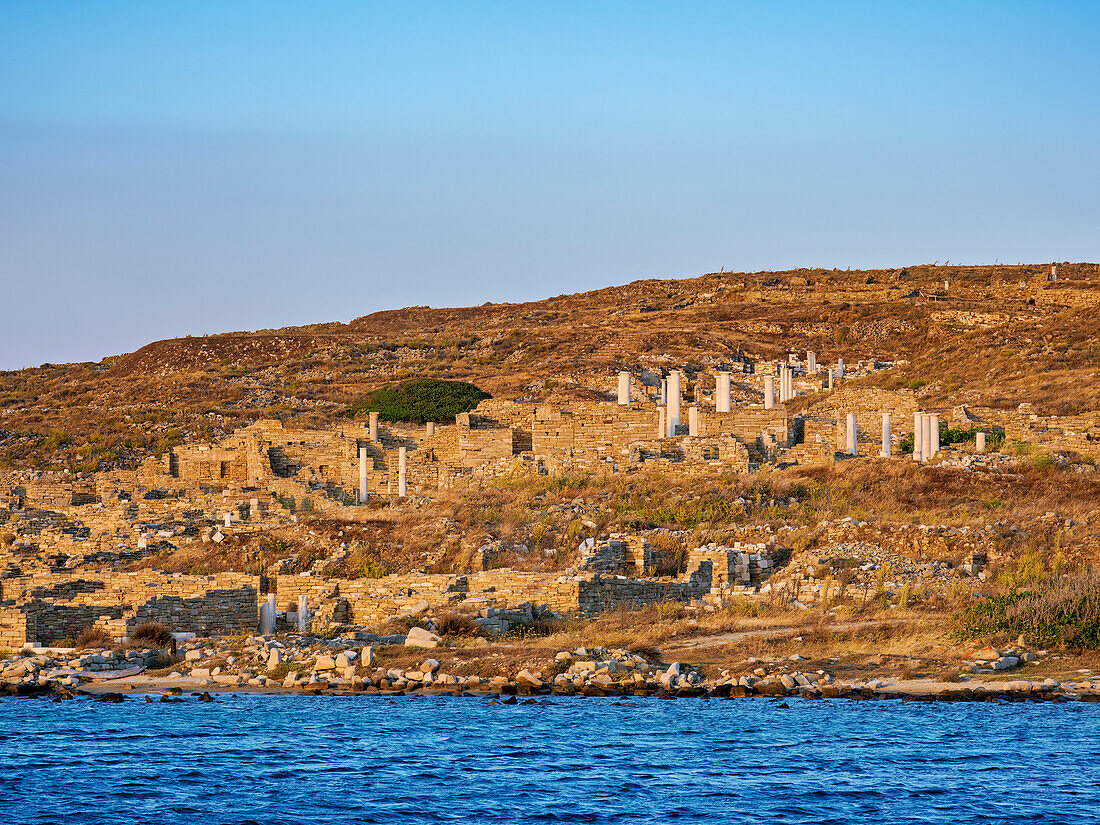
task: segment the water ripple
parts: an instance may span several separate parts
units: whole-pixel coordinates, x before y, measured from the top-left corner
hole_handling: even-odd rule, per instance
[[[846,823],[867,817],[894,823],[1066,822],[1100,806],[1100,705],[793,702],[781,713],[772,702],[754,701],[567,700],[537,705],[494,706],[455,697],[261,697],[244,695],[164,706],[132,700],[121,704],[0,699],[0,805],[12,825],[77,820],[90,825],[204,823],[512,823],[517,821],[587,823],[741,822]]]

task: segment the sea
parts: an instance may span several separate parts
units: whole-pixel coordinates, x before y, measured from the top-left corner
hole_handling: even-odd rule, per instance
[[[209,823],[741,823],[1076,823],[1100,821],[1100,703],[949,703],[775,699],[539,698],[532,704],[501,704],[489,698],[438,696],[322,696],[241,694],[203,702],[188,694],[172,704],[130,695],[121,703],[0,698],[0,807],[5,825],[28,823],[204,824]]]

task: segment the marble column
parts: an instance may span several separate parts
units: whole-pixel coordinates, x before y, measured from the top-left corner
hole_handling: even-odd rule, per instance
[[[930,459],[934,458],[940,450],[940,439],[939,414],[931,414],[930,419],[931,440]]]
[[[693,405],[688,408],[688,416],[689,436],[695,437],[699,437],[699,410],[697,406]]]
[[[774,408],[775,399],[774,384],[774,379],[771,375],[764,378],[764,391],[763,398],[764,408],[769,410]]]
[[[618,384],[617,403],[621,406],[630,406],[630,380],[631,376],[628,371],[620,371],[618,375]]]
[[[300,634],[304,634],[308,626],[308,602],[306,594],[298,596],[298,609],[297,616],[298,630]]]
[[[359,503],[365,503],[368,501],[368,454],[365,446],[360,446],[358,458],[359,486]]]
[[[402,498],[406,497],[407,487],[406,476],[407,468],[406,447],[400,446],[398,453],[398,497]]]
[[[848,413],[846,420],[846,430],[847,450],[848,454],[854,456],[858,454],[856,417],[854,413]]]
[[[882,415],[882,443],[880,453],[880,457],[889,458],[891,455],[891,414],[885,411]]]
[[[681,393],[681,380],[682,374],[678,371],[672,371],[668,378],[668,401],[666,417],[667,433],[668,437],[674,437],[676,433],[676,428],[680,423]]]
[[[979,431],[976,435],[976,452],[981,454],[986,452],[986,435],[984,431]]]
[[[373,442],[378,442],[378,422],[379,416],[378,412],[369,412],[369,439]]]
[[[914,434],[913,451],[912,456],[914,461],[919,461],[923,459],[923,450],[922,446],[923,434],[923,414],[917,411],[914,415]]]
[[[729,372],[718,372],[716,380],[715,410],[719,413],[729,413],[731,405],[731,376]]]

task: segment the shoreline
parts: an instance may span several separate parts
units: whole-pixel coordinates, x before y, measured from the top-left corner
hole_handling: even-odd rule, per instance
[[[575,690],[505,685],[480,688],[445,686],[403,690],[388,690],[375,687],[316,686],[298,687],[207,684],[198,679],[152,677],[91,683],[72,688],[61,685],[26,685],[25,689],[3,694],[11,697],[60,699],[82,697],[103,701],[104,697],[163,696],[162,701],[243,694],[276,697],[289,695],[391,698],[409,696],[498,699],[509,704],[548,698],[599,698],[622,699],[636,698],[681,699],[783,699],[826,700],[837,699],[859,701],[890,700],[940,702],[993,701],[1023,702],[1100,702],[1100,692],[1074,689],[1051,679],[1040,682],[1025,680],[974,682],[948,682],[926,679],[895,681],[874,681],[789,688],[770,686],[765,692],[738,685],[701,685],[670,690],[659,687],[644,687],[621,689],[587,687]]]

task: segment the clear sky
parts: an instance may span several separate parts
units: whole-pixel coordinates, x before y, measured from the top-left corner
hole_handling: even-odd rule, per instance
[[[537,298],[651,277],[685,277],[715,270],[887,266],[929,262],[977,263],[1100,260],[1100,2],[667,2],[231,2],[0,1],[0,368],[102,358],[165,337],[333,320],[414,304],[441,306]]]

